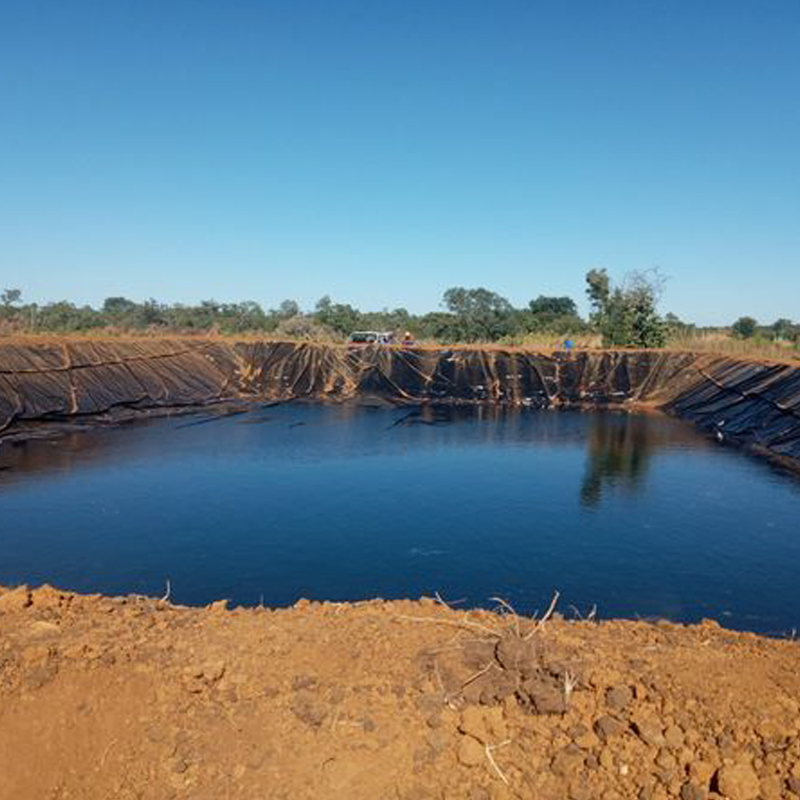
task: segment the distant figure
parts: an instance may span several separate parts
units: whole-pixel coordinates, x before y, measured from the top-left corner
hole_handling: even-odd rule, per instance
[[[414,339],[412,335],[409,331],[406,331],[403,337],[402,343],[404,347],[409,347],[414,345],[415,343]]]
[[[563,344],[564,350],[569,351],[573,350],[574,348],[574,344],[573,340],[569,339],[565,339]]]

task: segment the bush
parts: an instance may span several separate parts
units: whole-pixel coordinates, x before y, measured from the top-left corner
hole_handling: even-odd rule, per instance
[[[757,322],[754,318],[747,316],[739,318],[732,326],[732,333],[734,337],[741,339],[748,339],[753,337],[756,332]]]
[[[274,332],[279,338],[307,341],[342,341],[343,337],[332,329],[315,321],[312,317],[298,315],[280,322]]]

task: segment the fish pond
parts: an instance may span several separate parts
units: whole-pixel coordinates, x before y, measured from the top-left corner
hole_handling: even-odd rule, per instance
[[[0,584],[47,583],[82,592],[163,594],[169,580],[173,602],[200,605],[222,597],[245,605],[288,605],[303,597],[336,601],[433,595],[467,606],[490,605],[498,595],[522,612],[543,610],[557,589],[563,614],[641,617],[693,621],[709,616],[730,627],[783,635],[800,626],[800,480],[663,415],[599,412],[427,408],[419,409],[291,404],[261,407],[219,419],[207,413],[76,432],[56,439],[0,444]]]

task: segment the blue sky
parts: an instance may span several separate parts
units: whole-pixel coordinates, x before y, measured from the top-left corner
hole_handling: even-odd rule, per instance
[[[28,299],[100,303],[109,294],[174,301],[254,299],[268,307],[292,297],[308,308],[324,293],[366,309],[404,306],[415,312],[437,308],[444,288],[486,285],[520,305],[541,293],[583,297],[583,276],[590,267],[605,266],[613,276],[656,265],[670,277],[663,309],[705,324],[725,323],[747,312],[767,323],[781,316],[800,319],[800,6],[798,0],[652,0],[496,0],[318,0],[47,0],[0,0],[0,286],[21,287]]]

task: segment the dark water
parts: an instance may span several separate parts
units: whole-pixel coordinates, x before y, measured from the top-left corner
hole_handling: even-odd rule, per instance
[[[429,595],[438,590],[445,598],[477,605],[498,594],[526,613],[546,607],[553,589],[561,590],[565,614],[571,603],[585,614],[595,602],[600,616],[664,616],[682,621],[711,616],[730,626],[778,634],[800,625],[800,482],[665,417],[606,412],[416,412],[364,408],[286,405],[202,424],[198,417],[162,420],[118,429],[79,433],[58,441],[0,446],[0,583],[49,582],[72,590],[160,595],[170,578],[173,601],[194,604],[226,597],[243,604],[290,604],[300,597],[340,599]]]

